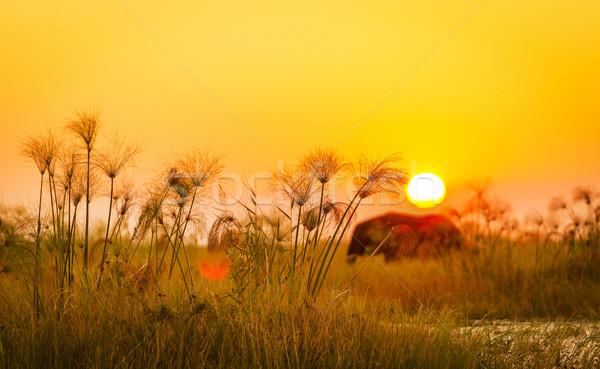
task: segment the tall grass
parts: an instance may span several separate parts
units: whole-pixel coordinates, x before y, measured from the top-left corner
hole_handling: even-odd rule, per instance
[[[35,137],[29,137],[21,143],[21,153],[33,161],[40,173],[40,185],[39,200],[37,218],[37,229],[35,237],[35,271],[33,285],[33,303],[36,313],[39,313],[42,308],[39,286],[41,276],[40,267],[41,219],[44,179],[45,172],[49,172],[49,178],[48,182],[50,187],[49,193],[52,201],[52,191],[53,167],[58,151],[58,143],[49,128],[43,136]],[[53,227],[56,227],[53,215]]]
[[[361,203],[373,195],[399,196],[407,180],[398,155],[377,159],[361,156],[349,161],[332,149],[314,149],[293,165],[274,172],[271,191],[284,193],[285,203],[264,207],[258,204],[256,189],[247,187],[249,201],[227,206],[227,194],[220,188],[218,207],[206,206],[206,199],[217,186],[224,167],[222,156],[194,148],[172,159],[151,183],[140,186],[123,174],[140,150],[120,140],[95,148],[101,118],[97,110],[78,112],[67,128],[84,144],[83,149],[65,144],[65,138],[48,133],[28,138],[21,145],[22,153],[35,164],[40,174],[39,202],[34,210],[13,206],[0,207],[0,366],[5,367],[375,367],[438,367],[442,368],[592,366],[600,362],[598,327],[592,322],[600,317],[600,244],[600,195],[591,188],[576,188],[571,199],[552,199],[548,216],[530,215],[523,224],[512,218],[509,205],[492,196],[486,188],[478,188],[464,208],[449,213],[468,240],[470,246],[442,257],[384,262],[374,253],[352,267],[340,256]],[[89,205],[103,184],[109,199],[107,223],[90,226]],[[342,175],[355,186],[348,203],[333,201],[324,189]],[[560,323],[550,326],[540,323],[528,327],[509,325],[504,331],[485,324],[490,319],[554,319]],[[217,270],[228,270],[228,278],[219,281],[209,277]],[[85,224],[81,224],[77,213],[84,198],[86,202]],[[218,216],[208,231],[204,230],[206,213]],[[207,250],[195,247],[200,235],[207,235]],[[129,234],[128,219],[135,221],[133,233]],[[97,173],[103,173],[108,183],[98,181]],[[205,262],[213,267],[208,273],[202,268]]]
[[[273,190],[281,190],[289,202],[289,211],[275,204],[275,214],[269,215],[257,204],[256,194],[252,188],[248,188],[250,205],[240,204],[245,210],[245,217],[237,219],[227,212],[214,224],[209,237],[209,247],[226,249],[233,264],[232,275],[238,287],[232,294],[237,301],[252,299],[253,295],[265,289],[275,294],[273,298],[282,298],[293,304],[313,304],[318,297],[339,247],[353,220],[360,204],[365,198],[379,194],[398,194],[406,183],[406,175],[399,165],[399,157],[395,155],[381,159],[359,157],[354,167],[333,150],[317,149],[304,157],[297,166],[286,167],[274,173]],[[334,203],[325,197],[324,186],[335,176],[343,172],[347,171],[357,189],[349,203]]]
[[[89,208],[91,200],[90,196],[91,180],[90,182],[91,170],[91,153],[94,147],[102,122],[100,116],[100,110],[92,107],[87,109],[76,111],[77,117],[68,121],[65,128],[82,141],[86,151],[87,158],[86,165],[87,163],[86,201],[85,232],[85,237],[83,261],[83,268],[87,270],[88,262],[89,236]]]
[[[174,283],[162,301],[156,302],[153,294],[122,285],[103,288],[92,299],[85,290],[75,289],[66,296],[63,309],[53,306],[49,316],[34,323],[24,302],[5,281],[1,286],[0,320],[5,328],[0,331],[1,352],[0,362],[3,367],[94,367],[98,368],[171,367],[271,367],[360,368],[364,367],[405,368],[423,367],[434,368],[543,368],[580,366],[591,367],[598,364],[598,328],[560,321],[550,328],[547,324],[513,326],[508,324],[504,331],[493,325],[465,326],[451,309],[438,309],[432,314],[423,309],[412,310],[402,301],[380,301],[353,293],[331,305],[322,303],[332,299],[333,295],[323,295],[318,308],[291,307],[282,300],[271,300],[268,295],[254,296],[252,304],[241,304],[223,297],[235,281],[205,282],[196,292],[198,302],[193,310],[178,304],[181,299],[188,301]],[[574,346],[565,350],[567,344]]]
[[[113,197],[115,180],[120,173],[124,171],[131,164],[140,149],[135,146],[127,145],[124,141],[115,135],[109,148],[105,150],[101,150],[95,159],[95,165],[110,179],[109,209],[107,221],[106,232],[100,265],[100,269],[96,285],[99,286],[104,268],[107,246],[109,242],[112,243],[112,233],[109,239],[112,210],[113,208]],[[115,225],[115,230],[119,229]]]

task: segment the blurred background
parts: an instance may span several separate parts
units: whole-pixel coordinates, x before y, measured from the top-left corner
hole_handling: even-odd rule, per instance
[[[135,176],[143,182],[171,156],[197,145],[225,155],[226,171],[242,178],[274,170],[279,160],[288,164],[317,145],[336,148],[350,158],[361,151],[377,156],[399,151],[406,159],[405,166],[413,174],[432,171],[447,184],[446,205],[461,204],[472,184],[490,181],[492,190],[511,203],[517,216],[534,208],[544,210],[551,195],[570,192],[574,186],[599,184],[600,92],[600,24],[597,20],[600,8],[598,1],[559,2],[555,1],[495,1],[345,2],[304,1],[300,5],[267,1],[183,1],[175,3],[129,0],[100,2],[3,0],[0,4],[0,40],[3,56],[0,63],[0,192],[4,202],[35,203],[38,183],[36,169],[18,154],[18,140],[47,126],[60,130],[76,110],[92,105],[102,108],[105,135],[117,131],[144,146]],[[364,217],[391,206],[365,208],[359,216]],[[399,207],[416,212],[407,202]]]

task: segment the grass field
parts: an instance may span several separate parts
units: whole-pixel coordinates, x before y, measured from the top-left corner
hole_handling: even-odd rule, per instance
[[[227,295],[235,288],[231,279],[211,280],[202,277],[200,265],[217,265],[224,254],[209,254],[203,249],[190,256],[196,266],[193,306],[188,300],[180,279],[163,280],[160,287],[166,296],[159,296],[151,286],[128,284],[125,276],[116,277],[109,264],[110,277],[98,292],[82,283],[60,293],[45,296],[44,313],[36,318],[26,286],[16,273],[2,273],[0,331],[2,367],[276,367],[437,367],[444,368],[483,367],[594,367],[600,358],[600,330],[597,324],[600,300],[597,264],[590,264],[575,277],[572,262],[546,264],[535,272],[531,260],[531,247],[523,246],[510,252],[508,244],[493,254],[471,250],[437,258],[384,263],[383,259],[371,260],[355,280],[349,292],[338,296],[359,265],[347,266],[342,256],[337,256],[323,294],[310,307],[298,300],[291,303],[281,297],[281,292],[256,289],[255,294],[238,303]]]
[[[398,195],[407,181],[396,156],[375,160],[363,156],[346,163],[335,151],[318,149],[307,154],[297,166],[274,172],[274,182],[288,198],[289,209],[273,206],[269,215],[257,204],[254,189],[247,187],[249,202],[236,204],[242,215],[229,210],[226,191],[219,187],[217,217],[208,230],[203,230],[205,206],[199,203],[223,170],[220,157],[196,149],[177,158],[156,180],[140,190],[120,177],[138,150],[116,138],[112,145],[91,156],[96,130],[94,111],[86,111],[68,126],[83,142],[88,156],[81,156],[78,148],[64,149],[52,132],[24,141],[22,154],[33,160],[40,172],[39,204],[35,209],[3,205],[0,212],[0,365],[7,368],[86,367],[99,368],[177,367],[320,368],[377,367],[402,368],[553,368],[592,367],[600,365],[600,334],[597,323],[600,315],[600,196],[588,189],[577,189],[572,202],[553,199],[551,218],[533,217],[522,225],[513,220],[505,204],[492,200],[480,189],[462,211],[449,215],[465,237],[461,248],[434,256],[404,257],[389,263],[379,256],[359,257],[356,264],[346,264],[345,253],[357,210],[363,199],[380,194]],[[339,172],[351,173],[356,192],[348,203],[334,201],[326,196],[325,185]],[[89,203],[80,200],[97,196],[100,182],[110,199],[106,222],[90,222]],[[375,249],[379,249],[394,232],[408,238],[407,229],[393,226]],[[197,247],[198,233],[207,244]]]

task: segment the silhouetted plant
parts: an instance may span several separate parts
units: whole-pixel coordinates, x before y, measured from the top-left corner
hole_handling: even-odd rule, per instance
[[[89,217],[90,195],[90,177],[91,153],[94,147],[102,122],[100,116],[100,110],[93,107],[76,111],[76,118],[69,120],[66,125],[67,130],[82,140],[86,150],[87,158],[87,173],[86,196],[85,236],[84,242],[83,261],[83,267],[85,271],[88,266],[89,238]]]
[[[312,283],[308,291],[309,297],[313,299],[319,294],[334,257],[345,234],[362,200],[373,195],[384,194],[391,196],[399,196],[401,192],[408,182],[406,172],[400,165],[400,157],[398,153],[381,159],[370,158],[365,155],[361,155],[350,166],[350,174],[356,189],[356,193],[348,205],[336,227],[334,233],[325,246],[323,256],[320,255],[316,262],[318,266],[309,278]]]
[[[252,299],[253,292],[263,283],[269,290],[275,282],[274,291],[286,291],[283,296],[293,301],[299,296],[309,303],[317,297],[329,272],[332,261],[363,199],[380,194],[398,196],[407,182],[405,171],[399,166],[399,156],[395,155],[380,160],[376,160],[361,156],[353,166],[344,163],[339,155],[333,151],[317,149],[303,158],[300,165],[280,168],[273,175],[273,189],[282,190],[290,202],[290,212],[284,211],[275,204],[278,216],[272,220],[263,214],[255,199],[256,195],[253,189],[248,190],[252,206],[241,205],[246,209],[246,219],[238,220],[230,215],[219,218],[211,231],[209,246],[214,248],[227,246],[233,263],[232,276],[240,294],[246,292]],[[356,191],[350,203],[334,202],[324,195],[324,185],[343,170],[349,170]],[[291,235],[288,248],[283,248],[282,244],[286,239],[286,235]],[[283,223],[291,225],[288,231],[281,227]],[[334,233],[324,237],[330,226]],[[242,300],[239,295],[236,300]]]
[[[41,226],[42,200],[43,196],[44,177],[45,173],[52,170],[59,148],[57,140],[49,129],[44,134],[36,137],[29,137],[21,143],[21,154],[26,157],[32,160],[40,172],[40,186],[38,207],[37,220],[37,228],[35,238],[36,249],[35,254],[34,296],[33,297],[33,302],[36,313],[40,312],[42,308],[39,287],[41,269],[40,260]],[[50,191],[50,195],[52,199],[52,183],[49,177]]]
[[[106,232],[100,265],[99,275],[96,284],[98,288],[102,277],[106,255],[107,244],[113,240],[109,235],[113,203],[114,185],[115,178],[127,168],[133,164],[133,160],[140,150],[138,146],[126,144],[124,140],[115,135],[107,148],[100,149],[94,158],[94,165],[109,178],[110,184],[109,209],[107,221]]]

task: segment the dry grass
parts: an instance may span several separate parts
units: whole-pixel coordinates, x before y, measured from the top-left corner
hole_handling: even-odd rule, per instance
[[[55,160],[59,140],[28,138],[21,148],[40,170],[42,187],[51,195],[37,210],[39,223],[28,208],[2,207],[0,222],[0,367],[286,367],[346,368],[350,367],[513,368],[592,367],[600,362],[598,329],[591,322],[600,318],[600,253],[599,232],[600,196],[593,189],[578,188],[571,199],[552,200],[550,216],[533,215],[523,226],[510,217],[510,207],[480,187],[465,208],[451,214],[470,241],[470,247],[433,259],[404,259],[389,264],[374,256],[350,267],[337,250],[344,249],[358,206],[364,198],[381,194],[398,195],[406,183],[406,174],[397,155],[378,160],[362,156],[349,163],[333,150],[316,148],[295,165],[274,173],[275,189],[282,189],[290,201],[289,209],[273,208],[276,214],[267,216],[257,203],[255,189],[248,188],[250,204],[239,204],[245,215],[237,218],[225,205],[226,194],[221,191],[222,209],[213,209],[219,217],[208,233],[208,251],[194,246],[207,209],[200,200],[223,170],[222,157],[196,148],[174,159],[158,180],[142,188],[129,181],[116,181],[138,150],[120,140],[94,152],[94,165],[111,180],[107,223],[94,226],[90,235],[80,224],[77,211],[82,199],[92,200],[94,175],[78,165],[78,151],[67,151],[62,160]],[[68,126],[92,152],[100,124],[98,110],[81,111]],[[324,185],[345,170],[357,189],[349,203],[334,203],[324,195]],[[44,173],[57,170],[65,177],[63,192],[58,191],[53,175],[44,186]],[[556,321],[552,328],[525,327],[519,319]],[[99,249],[92,268],[86,269],[88,240]],[[511,323],[504,331],[485,324],[491,319],[508,319]],[[123,224],[137,215],[134,234]],[[403,227],[408,243],[413,235]],[[132,211],[139,200],[139,211]]]

